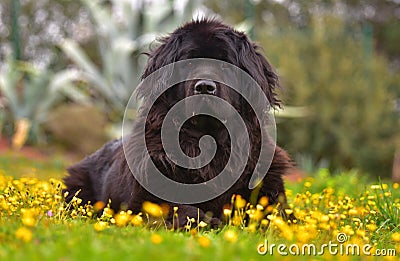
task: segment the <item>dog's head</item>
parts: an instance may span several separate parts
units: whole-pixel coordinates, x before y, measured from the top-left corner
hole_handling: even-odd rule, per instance
[[[243,33],[239,32],[228,26],[216,20],[202,19],[204,20],[193,21],[182,26],[166,37],[160,39],[161,45],[149,54],[149,59],[142,77],[144,79],[161,68],[178,61],[199,58],[207,58],[222,61],[235,66],[243,70],[252,77],[259,86],[267,99],[271,107],[280,106],[280,102],[276,96],[276,89],[278,86],[278,78],[272,67],[267,60],[260,52],[259,47],[254,43]],[[236,91],[223,84],[224,66],[206,63],[198,63],[190,69],[191,63],[185,64],[185,72],[190,80],[179,83],[165,92],[160,100],[165,106],[170,108],[178,101],[190,96],[201,94],[216,96],[225,100],[233,106],[237,111],[242,112],[251,111],[248,105]],[[147,97],[151,95],[153,86],[147,86],[138,93],[143,97]],[[211,122],[198,119],[192,122],[207,124]],[[167,82],[169,79],[159,79],[159,82]],[[249,86],[239,86],[239,88],[249,88]],[[171,74],[167,74],[162,77],[169,77]],[[218,110],[218,105],[214,109]]]

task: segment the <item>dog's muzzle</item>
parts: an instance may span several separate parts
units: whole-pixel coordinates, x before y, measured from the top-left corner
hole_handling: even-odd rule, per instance
[[[210,80],[200,80],[196,82],[194,86],[194,94],[204,94],[215,95],[216,93],[217,86],[215,82]]]

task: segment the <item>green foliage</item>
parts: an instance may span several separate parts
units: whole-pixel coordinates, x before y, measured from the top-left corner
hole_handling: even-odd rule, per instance
[[[86,95],[79,90],[73,83],[81,77],[79,72],[72,69],[62,70],[55,73],[48,68],[44,70],[40,70],[30,63],[26,62],[18,62],[11,59],[8,59],[6,64],[0,72],[0,97],[5,97],[3,121],[4,127],[9,127],[4,132],[9,135],[13,134],[12,126],[20,119],[28,119],[31,125],[31,140],[36,141],[40,140],[41,128],[41,124],[45,122],[51,110],[61,101],[67,98],[79,102],[87,102]]]
[[[198,4],[198,1],[189,1],[181,14],[174,12],[173,2],[160,6],[153,6],[149,8],[141,4],[134,4],[128,1],[109,0],[109,5],[104,5],[101,1],[81,0],[91,15],[98,42],[99,61],[91,59],[85,50],[75,41],[71,39],[66,40],[60,45],[65,54],[70,58],[79,69],[85,79],[96,94],[95,103],[99,104],[107,109],[107,113],[112,120],[118,122],[123,114],[128,101],[134,89],[139,83],[144,64],[146,60],[146,56],[142,54],[155,39],[158,31],[169,32],[189,18]]]
[[[365,171],[383,176],[388,176],[390,172],[398,126],[398,120],[394,112],[393,102],[396,98],[390,91],[395,85],[394,76],[390,74],[386,60],[375,52],[368,50],[368,41],[372,41],[359,30],[349,31],[341,20],[327,16],[314,17],[314,22],[310,30],[301,32],[288,30],[283,32],[266,34],[262,37],[261,41],[267,55],[276,67],[281,77],[284,88],[285,103],[289,105],[308,106],[310,116],[282,121],[278,128],[278,142],[288,148],[292,154],[300,153],[314,156],[316,163],[322,159],[328,160],[330,168],[334,169],[358,167]]]

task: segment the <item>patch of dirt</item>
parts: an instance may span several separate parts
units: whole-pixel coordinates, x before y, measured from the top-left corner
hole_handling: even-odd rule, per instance
[[[4,153],[17,154],[32,160],[41,160],[41,161],[49,159],[50,155],[46,153],[37,148],[32,147],[28,146],[25,146],[19,150],[12,150],[10,141],[3,138],[4,139],[0,139],[0,153]]]

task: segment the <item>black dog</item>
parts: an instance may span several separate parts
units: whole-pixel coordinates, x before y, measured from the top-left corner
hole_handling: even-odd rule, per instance
[[[144,176],[147,172],[144,162],[150,158],[143,158],[143,150],[148,151],[151,159],[157,167],[166,177],[185,184],[206,182],[218,175],[227,163],[230,153],[231,140],[224,125],[214,118],[202,115],[198,115],[184,123],[180,131],[180,147],[188,156],[193,157],[199,155],[199,139],[205,134],[213,136],[217,144],[217,152],[209,164],[199,169],[188,169],[177,166],[167,157],[161,142],[160,132],[163,120],[169,109],[181,99],[199,93],[217,96],[229,102],[239,113],[244,120],[247,130],[242,131],[250,137],[250,154],[245,168],[238,181],[223,194],[209,201],[193,204],[177,204],[166,202],[150,193],[135,179],[127,163],[121,140],[111,141],[96,152],[68,169],[69,175],[64,179],[69,193],[65,201],[70,201],[76,192],[80,191],[78,197],[82,199],[82,203],[102,201],[107,202],[111,198],[111,207],[115,210],[127,208],[140,213],[144,200],[160,204],[167,203],[171,208],[178,205],[179,226],[185,225],[187,216],[197,218],[200,212],[200,218],[204,218],[206,212],[211,212],[213,216],[211,223],[217,224],[222,215],[223,206],[230,203],[232,195],[239,194],[249,202],[252,191],[247,187],[261,151],[261,133],[265,131],[252,109],[238,93],[220,83],[201,79],[176,84],[157,99],[147,116],[138,114],[137,123],[129,139],[130,154],[135,162],[132,171]],[[186,24],[161,40],[161,45],[149,54],[149,58],[142,80],[162,67],[175,62],[193,58],[207,58],[219,60],[235,65],[248,73],[261,88],[271,107],[280,107],[280,101],[276,96],[275,90],[278,86],[278,78],[270,64],[260,52],[259,47],[245,35],[218,21],[203,19]],[[293,167],[292,161],[284,150],[276,145],[271,165],[263,180],[256,199],[267,195],[270,204],[276,204],[279,198],[286,202],[285,192],[282,175],[289,172]],[[148,106],[146,98],[152,95],[152,85],[139,90],[139,96],[144,99],[142,106]],[[137,145],[141,130],[137,126],[145,124],[146,146]],[[173,220],[171,209],[167,222]]]

